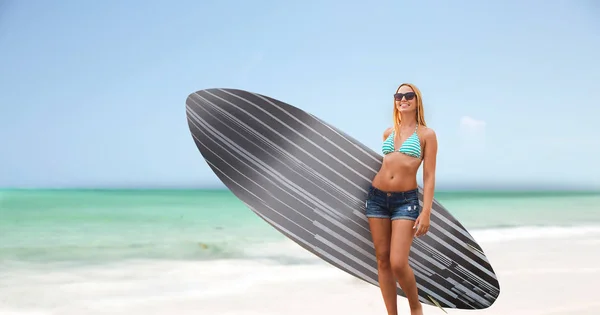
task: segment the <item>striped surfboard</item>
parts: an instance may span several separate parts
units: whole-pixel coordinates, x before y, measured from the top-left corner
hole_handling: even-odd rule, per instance
[[[194,142],[207,163],[224,184],[256,214],[293,241],[332,265],[377,287],[377,265],[365,210],[365,202],[371,181],[381,166],[383,157],[335,127],[300,109],[267,96],[236,89],[215,89],[201,90],[190,94],[186,101],[187,120]],[[455,309],[483,309],[492,305],[498,297],[500,290],[497,278],[484,252],[466,229],[440,204],[434,199],[429,231],[426,235],[415,239],[411,248],[409,262],[414,271],[421,301],[426,304]],[[405,297],[399,285],[396,292]],[[422,187],[418,188],[422,203]]]

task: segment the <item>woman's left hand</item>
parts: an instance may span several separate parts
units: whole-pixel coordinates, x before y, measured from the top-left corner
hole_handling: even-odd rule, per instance
[[[430,224],[430,214],[427,212],[422,212],[416,220],[413,229],[417,228],[415,235],[415,236],[419,237],[426,234],[428,232]]]

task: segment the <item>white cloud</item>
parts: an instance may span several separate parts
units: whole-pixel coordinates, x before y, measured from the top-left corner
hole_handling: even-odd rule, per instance
[[[461,140],[464,149],[468,149],[472,151],[480,152],[485,149],[486,122],[469,116],[463,116],[460,120],[459,128]]]
[[[485,132],[486,123],[485,121],[476,119],[469,116],[463,116],[460,121],[460,125],[461,129],[471,133],[473,132],[480,133]]]

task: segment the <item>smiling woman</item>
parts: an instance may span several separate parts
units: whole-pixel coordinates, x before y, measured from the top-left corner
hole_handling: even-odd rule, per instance
[[[384,131],[382,149],[384,156],[382,166],[373,180],[366,203],[366,214],[368,218],[377,258],[379,283],[388,314],[397,314],[396,278],[408,298],[412,314],[422,314],[422,308],[418,298],[418,293],[414,274],[408,262],[408,258],[413,236],[421,236],[428,232],[434,187],[437,147],[437,140],[434,130],[427,127],[424,118],[424,110],[421,94],[417,87],[411,84],[406,83],[399,86],[394,96],[393,120],[394,125]],[[422,161],[424,165],[424,184],[423,207],[419,206],[418,189],[416,175]]]

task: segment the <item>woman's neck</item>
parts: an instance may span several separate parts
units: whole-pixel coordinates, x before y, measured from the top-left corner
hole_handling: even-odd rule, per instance
[[[405,128],[413,128],[416,126],[417,122],[416,116],[412,114],[408,115],[401,114],[401,120],[400,125]]]

